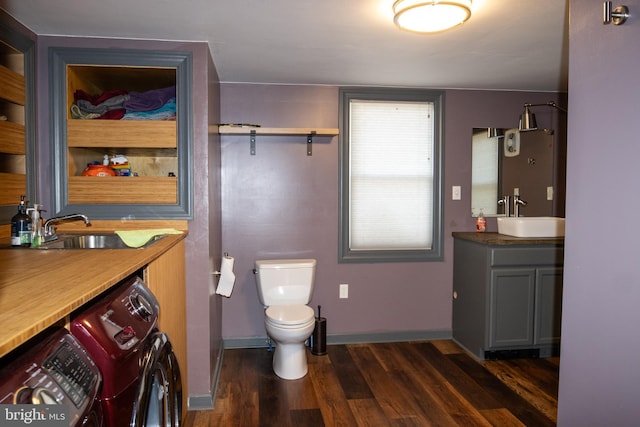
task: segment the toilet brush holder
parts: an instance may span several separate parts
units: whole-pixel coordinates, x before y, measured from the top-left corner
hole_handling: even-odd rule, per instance
[[[326,328],[327,322],[325,317],[321,317],[321,306],[318,306],[318,317],[315,318],[315,325],[312,337],[312,344],[311,353],[314,355],[324,355],[327,353],[326,348]]]

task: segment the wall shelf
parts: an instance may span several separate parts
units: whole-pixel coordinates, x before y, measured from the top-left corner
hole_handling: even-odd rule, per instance
[[[286,128],[264,127],[236,126],[220,125],[222,126],[213,125],[209,125],[209,133],[218,133],[224,135],[250,135],[252,130],[257,135],[303,135],[314,134],[320,136],[334,136],[339,134],[339,128]]]
[[[222,135],[249,135],[250,149],[250,154],[255,156],[255,143],[257,135],[274,136],[297,136],[302,135],[306,136],[307,148],[307,155],[312,156],[312,140],[314,136],[335,136],[339,134],[339,128],[285,128],[265,127],[234,125],[209,125],[209,133],[218,133]]]

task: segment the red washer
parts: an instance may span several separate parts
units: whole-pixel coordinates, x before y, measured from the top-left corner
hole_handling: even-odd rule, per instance
[[[100,396],[106,427],[121,427],[127,425],[138,427],[158,425],[167,426],[179,426],[182,411],[181,402],[181,383],[179,369],[169,341],[165,334],[156,330],[159,307],[156,298],[138,277],[132,277],[104,296],[73,318],[70,325],[70,331],[85,347],[102,373],[103,385]]]
[[[66,329],[55,327],[46,331],[1,359],[0,380],[0,405],[27,405],[27,411],[37,410],[39,416],[52,417],[46,419],[59,421],[54,425],[63,425],[89,427],[102,427],[102,414],[100,402],[97,398],[101,380],[100,372],[83,347]],[[58,414],[54,407],[51,413],[47,409],[51,405],[66,405],[66,414]],[[3,412],[0,422],[6,421],[7,413]],[[16,425],[23,423],[16,421],[10,421]],[[11,411],[10,407],[5,407],[4,411]],[[62,417],[67,421],[62,423]]]

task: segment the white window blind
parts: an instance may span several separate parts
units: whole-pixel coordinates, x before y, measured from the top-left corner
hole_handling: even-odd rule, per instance
[[[352,100],[349,104],[349,145],[350,213],[349,244],[351,251],[366,250],[400,250],[431,249],[433,244],[434,199],[433,194],[434,162],[434,104],[429,102],[360,100]]]

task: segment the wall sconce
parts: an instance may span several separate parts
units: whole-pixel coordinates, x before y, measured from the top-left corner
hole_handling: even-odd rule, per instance
[[[536,120],[535,115],[530,109],[531,107],[546,106],[553,107],[567,113],[566,109],[559,106],[553,101],[550,101],[544,104],[530,104],[528,103],[524,104],[524,111],[520,116],[518,129],[521,131],[530,131],[537,130],[537,124]]]
[[[612,1],[605,1],[603,4],[603,24],[607,24],[612,23],[615,25],[620,25],[624,24],[629,16],[629,8],[625,5],[619,6],[612,10]]]

